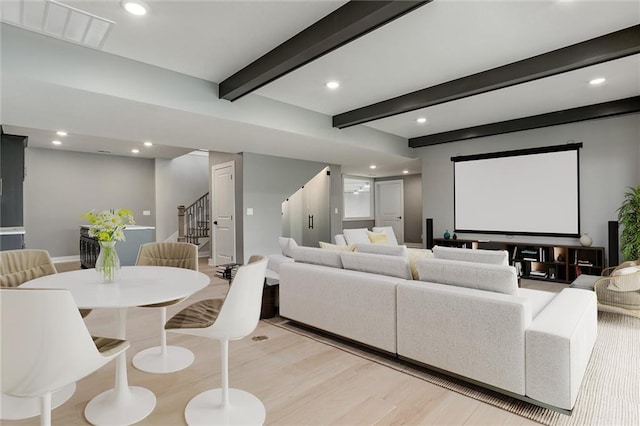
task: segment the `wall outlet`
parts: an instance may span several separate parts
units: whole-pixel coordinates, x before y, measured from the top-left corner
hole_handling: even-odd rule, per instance
[[[252,216],[254,213],[253,208],[247,208],[247,216]]]
[[[143,213],[142,211],[143,216],[150,216],[151,214],[150,210],[143,210]]]

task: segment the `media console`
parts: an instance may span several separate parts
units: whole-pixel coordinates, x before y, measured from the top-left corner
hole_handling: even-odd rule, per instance
[[[509,254],[510,264],[515,267],[520,277],[568,284],[574,281],[580,274],[600,275],[605,267],[605,249],[601,247],[589,247],[553,244],[538,244],[523,242],[514,242],[474,240],[448,239],[439,238],[434,240],[434,245],[474,249],[506,250]]]

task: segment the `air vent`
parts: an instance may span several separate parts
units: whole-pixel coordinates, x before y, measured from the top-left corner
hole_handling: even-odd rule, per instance
[[[46,35],[98,49],[102,48],[115,22],[108,20],[78,9],[65,5],[54,0],[3,0],[0,18],[3,22]]]

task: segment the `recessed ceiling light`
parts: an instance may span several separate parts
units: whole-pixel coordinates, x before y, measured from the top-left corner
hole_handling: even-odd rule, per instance
[[[122,5],[126,11],[134,15],[139,16],[144,16],[147,12],[148,6],[141,1],[137,0],[123,0]]]
[[[421,124],[426,123],[427,119],[424,117],[420,117],[416,119],[416,122]]]
[[[144,142],[144,145],[148,147],[150,147],[154,144],[151,143],[153,142],[148,141]]]
[[[376,165],[370,165],[369,168],[372,169],[376,169]]]
[[[65,131],[59,130],[61,131],[57,131],[56,134],[59,136],[67,136],[67,132]]]
[[[599,77],[601,78],[596,78],[589,81],[589,84],[594,85],[598,85],[603,83],[607,80],[605,78]]]
[[[337,89],[340,85],[341,84],[337,81],[330,81],[326,83],[326,87],[332,90],[333,90]]]
[[[407,170],[403,170],[402,172],[403,174],[407,174],[410,172]]]
[[[54,140],[53,139],[52,144],[57,145],[61,145],[62,143],[62,142],[58,140]]]
[[[139,149],[134,148],[134,149],[131,150],[131,152],[135,154],[139,153]]]

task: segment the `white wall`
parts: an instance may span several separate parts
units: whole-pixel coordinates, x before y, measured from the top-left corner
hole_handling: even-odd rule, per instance
[[[423,218],[434,218],[434,237],[441,237],[446,229],[453,231],[453,167],[450,157],[460,155],[466,155],[564,144],[570,142],[583,142],[583,147],[580,151],[580,190],[581,230],[592,237],[594,246],[608,247],[607,222],[617,219],[617,209],[622,202],[626,186],[640,185],[640,114],[629,115],[570,124],[425,147],[416,150],[422,161],[423,197]],[[576,238],[529,237],[521,236],[462,234],[458,238],[465,239],[482,238],[496,240],[528,241],[541,243],[580,244]],[[563,183],[559,181],[553,188],[540,188],[527,184],[531,191],[543,195],[548,191],[561,191]]]
[[[125,208],[133,210],[136,224],[155,226],[154,166],[153,160],[47,149],[29,148],[25,150],[26,173],[24,184],[24,224],[26,229],[25,242],[26,248],[47,249],[52,257],[79,256],[79,226],[88,222],[80,216],[93,209],[98,210]],[[151,210],[151,216],[142,216],[143,210]]]
[[[244,152],[243,157],[243,190],[244,256],[246,262],[251,254],[272,254],[280,252],[278,239],[282,231],[282,202],[289,197],[324,168],[328,164],[249,153]],[[332,170],[331,179],[340,179],[340,174],[335,174]],[[250,207],[255,213],[251,216],[247,216],[246,211]]]
[[[178,231],[177,212],[177,206],[181,205],[188,206],[209,191],[209,163],[208,154],[197,151],[174,159],[155,159],[156,207],[156,241],[165,241],[174,235]]]

